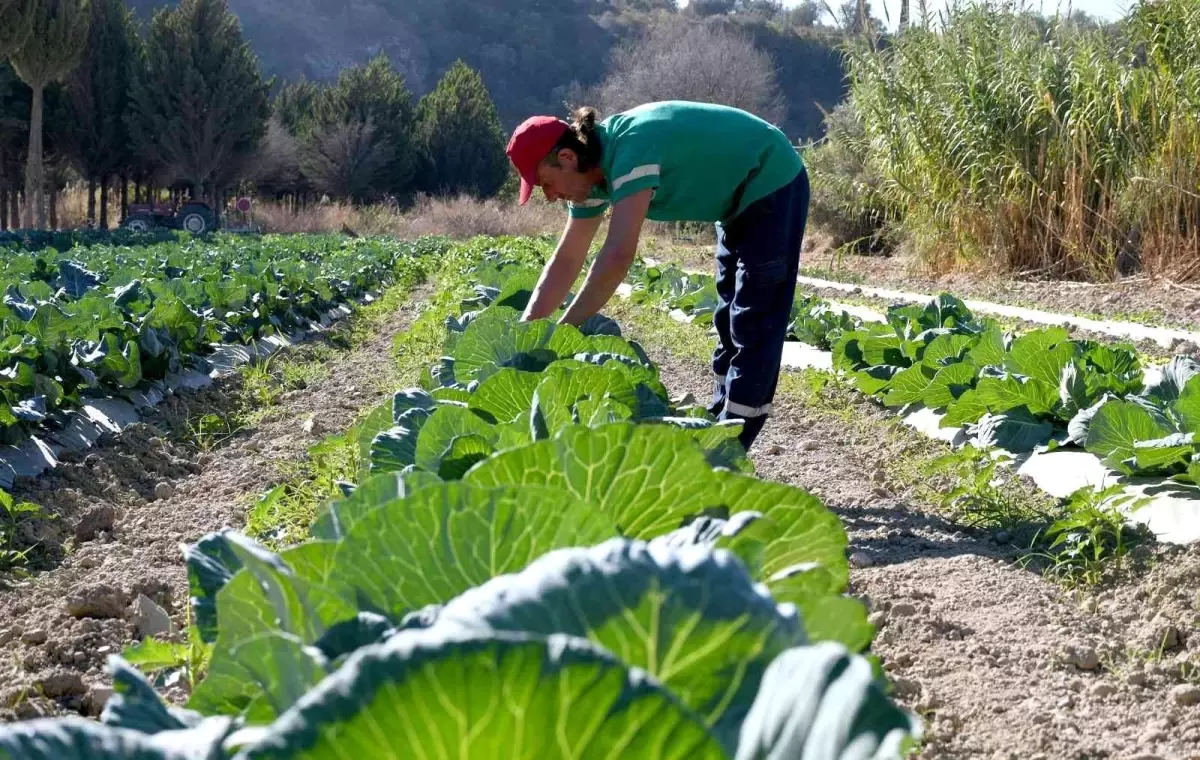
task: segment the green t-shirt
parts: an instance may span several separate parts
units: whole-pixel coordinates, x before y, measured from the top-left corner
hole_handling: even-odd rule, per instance
[[[778,128],[746,111],[724,106],[682,101],[667,101],[647,104],[613,115],[596,125],[603,151],[602,164],[607,186],[596,186],[585,203],[568,203],[569,215],[577,218],[596,217],[615,202],[649,187],[654,191],[647,218],[658,221],[694,221],[727,222],[751,204],[793,180],[804,166],[795,148]]]

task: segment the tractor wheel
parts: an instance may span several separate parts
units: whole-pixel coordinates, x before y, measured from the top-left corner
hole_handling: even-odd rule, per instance
[[[154,225],[150,217],[143,215],[131,216],[126,220],[124,226],[126,230],[137,233],[146,233],[150,232]]]
[[[207,231],[209,226],[208,221],[203,214],[195,212],[190,212],[183,216],[181,223],[181,228],[193,235],[200,235]]]

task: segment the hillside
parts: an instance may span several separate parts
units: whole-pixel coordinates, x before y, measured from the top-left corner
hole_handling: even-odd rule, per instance
[[[333,80],[343,68],[367,61],[381,51],[388,55],[418,97],[432,89],[443,72],[459,57],[481,72],[507,129],[534,112],[561,113],[564,96],[574,82],[586,87],[604,79],[609,51],[614,45],[643,29],[645,14],[616,9],[617,0],[349,0],[228,0],[261,60],[265,74],[287,81],[303,77],[320,81]],[[830,110],[843,96],[842,69],[835,49],[836,37],[820,30],[782,31],[756,15],[729,21],[741,25],[779,65],[779,81],[790,106],[784,127],[794,140],[821,135],[820,106]],[[147,19],[162,0],[129,0],[142,17]]]

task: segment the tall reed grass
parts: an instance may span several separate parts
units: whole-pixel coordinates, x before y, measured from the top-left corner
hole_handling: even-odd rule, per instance
[[[847,46],[852,102],[865,131],[866,159],[881,178],[880,190],[902,214],[903,231],[930,265],[943,271],[969,261],[997,263],[1010,270],[1073,279],[1104,279],[1137,269],[1178,279],[1200,279],[1200,1],[1162,0],[1138,4],[1126,19],[1110,27],[1086,30],[1067,20],[1039,20],[1017,3],[985,0],[948,9],[939,24],[911,27],[884,47],[861,39]]]

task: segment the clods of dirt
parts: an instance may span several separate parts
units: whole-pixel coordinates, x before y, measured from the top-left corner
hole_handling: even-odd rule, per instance
[[[802,487],[817,495],[840,516],[849,534],[850,592],[864,601],[877,631],[873,647],[894,686],[894,699],[923,718],[926,735],[919,758],[1079,758],[1200,760],[1200,668],[1195,657],[1200,646],[1200,549],[1151,548],[1149,573],[1121,579],[1093,596],[1071,592],[1018,563],[1021,550],[985,531],[963,526],[915,501],[905,485],[888,480],[895,464],[914,453],[942,446],[892,422],[889,412],[871,404],[856,404],[850,417],[776,398],[774,412],[751,452],[759,476]],[[706,392],[707,367],[693,360],[668,358],[669,346],[646,345],[662,366],[663,380],[671,393]],[[1155,641],[1172,647],[1148,648]]]

